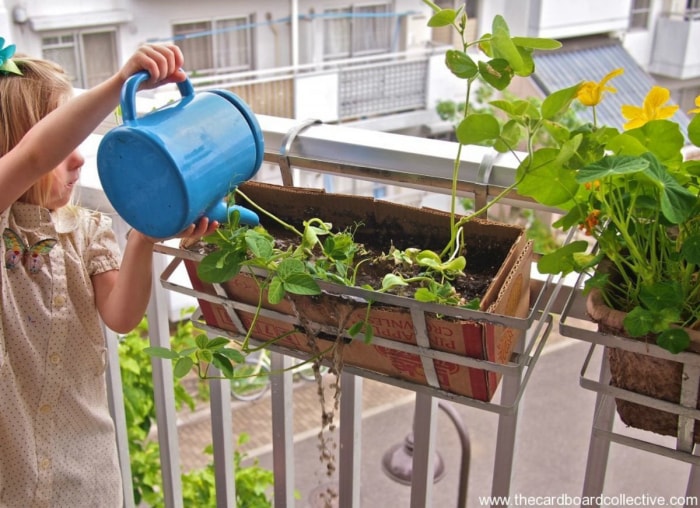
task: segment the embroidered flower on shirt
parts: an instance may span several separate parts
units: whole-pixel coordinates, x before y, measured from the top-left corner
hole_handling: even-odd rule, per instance
[[[12,270],[19,266],[24,259],[27,270],[32,274],[38,273],[43,265],[43,255],[48,253],[57,243],[56,239],[49,238],[40,240],[31,246],[25,244],[16,232],[11,229],[6,228],[3,233],[3,238],[6,250],[5,257],[5,267]]]

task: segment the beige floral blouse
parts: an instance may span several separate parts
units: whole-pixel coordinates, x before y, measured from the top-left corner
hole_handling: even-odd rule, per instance
[[[16,203],[0,215],[0,230],[3,234],[3,258],[0,269],[0,507],[122,507],[122,492],[113,422],[108,411],[105,375],[105,342],[95,304],[91,275],[119,268],[120,255],[109,217],[80,208],[66,207],[54,213],[35,205]],[[31,248],[53,243],[40,240],[57,240],[48,252]]]

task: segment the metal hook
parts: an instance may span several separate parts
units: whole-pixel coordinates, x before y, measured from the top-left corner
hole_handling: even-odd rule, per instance
[[[282,178],[282,182],[284,186],[293,186],[293,176],[292,176],[290,159],[288,154],[294,141],[299,134],[310,126],[323,123],[321,120],[311,118],[303,121],[299,124],[289,130],[283,139],[280,150],[279,165]]]
[[[477,176],[477,183],[483,184],[483,189],[478,189],[475,193],[475,209],[479,210],[488,204],[489,183],[494,164],[500,154],[494,151],[488,151],[483,157],[479,165]]]

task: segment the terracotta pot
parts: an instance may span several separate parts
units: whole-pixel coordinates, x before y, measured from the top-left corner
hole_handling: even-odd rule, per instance
[[[611,385],[626,390],[677,404],[680,399],[683,371],[683,363],[621,349],[606,347],[611,373]],[[617,411],[621,419],[626,425],[664,435],[678,436],[678,415],[636,403],[616,398]],[[627,314],[607,306],[600,291],[594,288],[587,297],[587,311],[592,320],[596,322],[600,332],[629,338],[624,329],[623,322]],[[700,334],[693,330],[688,330],[692,341],[690,351],[700,352]],[[696,421],[694,432],[696,442],[700,442],[700,424]],[[655,345],[655,338],[651,336],[639,339]],[[700,407],[700,396],[696,407]]]

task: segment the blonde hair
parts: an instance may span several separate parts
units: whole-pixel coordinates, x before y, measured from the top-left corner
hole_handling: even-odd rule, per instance
[[[72,94],[73,87],[64,70],[56,64],[50,61],[23,56],[15,56],[14,60],[22,72],[22,75],[9,74],[5,75],[0,73],[0,132],[2,136],[0,140],[0,158],[9,152],[36,123],[68,99]],[[20,199],[24,201],[44,206],[48,201],[53,180],[52,171],[37,181]]]

